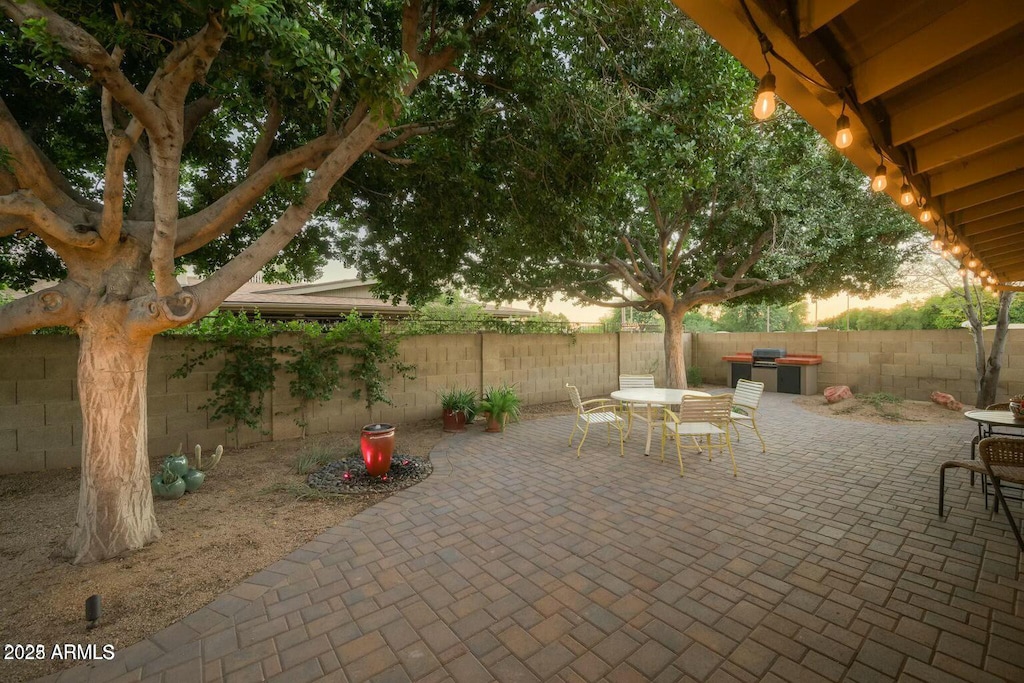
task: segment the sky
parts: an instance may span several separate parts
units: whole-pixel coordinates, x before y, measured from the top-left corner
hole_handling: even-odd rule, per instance
[[[816,302],[810,301],[808,307],[809,319],[807,324],[815,324],[815,311],[819,321],[846,312],[848,304],[851,309],[858,308],[867,308],[888,309],[909,301],[922,300],[926,295],[905,293],[897,296],[880,296],[864,299],[854,296],[848,297],[842,294]],[[614,309],[602,307],[576,305],[563,299],[557,299],[544,307],[547,311],[564,314],[573,322],[596,322]],[[322,280],[326,281],[356,278],[356,269],[348,268],[339,262],[332,261],[325,267]],[[526,301],[502,302],[508,305],[521,308],[532,308]]]

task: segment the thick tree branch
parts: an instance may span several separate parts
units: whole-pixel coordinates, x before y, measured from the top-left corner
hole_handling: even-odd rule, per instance
[[[217,13],[209,13],[205,27],[177,45],[167,56],[151,82],[154,100],[162,113],[165,124],[158,131],[150,130],[149,136],[153,166],[153,232],[150,250],[150,257],[157,297],[162,301],[179,300],[180,287],[175,276],[174,258],[177,239],[178,195],[180,184],[181,156],[184,143],[184,103],[189,89],[194,82],[203,80],[226,37],[226,32],[221,24]],[[179,315],[186,316],[191,305],[182,305]]]
[[[136,192],[127,215],[128,220],[144,221],[153,221],[153,165],[146,143],[146,139],[142,138],[133,145],[130,155],[135,168]],[[147,237],[147,243],[152,237]]]
[[[304,170],[316,169],[343,138],[337,135],[324,135],[300,147],[272,158],[257,171],[230,191],[202,210],[179,221],[178,241],[174,251],[176,256],[188,254],[229,231],[259,200],[275,182]]]
[[[306,186],[306,192],[302,201],[289,207],[268,230],[238,255],[208,278],[191,289],[198,302],[192,318],[196,319],[210,312],[228,296],[253,276],[301,230],[315,211],[327,198],[332,187],[383,131],[383,126],[367,119],[337,145],[320,165]]]
[[[68,280],[50,288],[21,298],[0,307],[0,338],[22,335],[43,327],[58,326],[74,327],[79,321],[86,291]]]
[[[740,281],[746,273],[761,257],[768,240],[773,235],[773,230],[769,229],[761,233],[750,248],[750,253],[734,270],[732,276],[726,276],[723,272],[724,262],[722,258],[719,259],[719,263],[714,276],[715,280],[725,285],[734,284]]]
[[[184,121],[182,134],[183,138],[183,145],[187,145],[204,119],[221,105],[220,98],[209,96],[202,96],[185,106],[184,117]]]
[[[0,0],[0,9],[20,27],[28,19],[46,19],[46,32],[64,48],[74,61],[87,69],[98,84],[104,88],[149,130],[157,130],[162,122],[162,117],[157,107],[131,84],[111,56],[92,35],[49,9],[31,0]]]
[[[0,146],[4,147],[11,153],[14,178],[19,188],[31,190],[34,195],[51,207],[59,208],[63,211],[68,211],[85,206],[89,209],[99,209],[97,204],[80,202],[77,194],[66,180],[49,160],[24,132],[0,96]]]
[[[266,163],[270,150],[283,119],[283,114],[279,102],[268,87],[268,112],[261,131],[253,149],[246,175],[250,176]]]
[[[21,190],[0,197],[0,216],[16,216],[26,220],[32,232],[38,235],[51,245],[59,249],[59,245],[87,249],[92,249],[100,246],[100,235],[88,226],[75,226],[52,210],[29,190]],[[8,226],[6,234],[13,234]]]

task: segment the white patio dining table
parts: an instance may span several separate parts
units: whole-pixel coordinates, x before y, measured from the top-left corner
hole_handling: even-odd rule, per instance
[[[611,399],[625,403],[646,405],[646,415],[634,413],[635,418],[643,420],[647,423],[647,433],[644,454],[649,455],[654,423],[660,421],[654,418],[654,410],[657,406],[660,417],[662,407],[680,405],[685,396],[709,396],[710,394],[701,391],[665,388],[633,388],[617,390],[611,393]]]

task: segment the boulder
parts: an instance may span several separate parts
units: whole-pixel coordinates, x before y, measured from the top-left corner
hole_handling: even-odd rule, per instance
[[[937,391],[934,391],[930,396],[930,400],[952,411],[963,411],[964,406],[961,402],[957,400],[950,394]]]
[[[824,392],[824,397],[829,404],[834,404],[846,399],[853,398],[853,393],[849,387],[844,385],[839,385],[826,388]]]

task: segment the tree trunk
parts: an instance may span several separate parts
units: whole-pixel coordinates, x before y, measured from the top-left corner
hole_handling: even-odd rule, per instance
[[[117,556],[125,552],[141,548],[160,537],[153,506],[147,443],[147,370],[152,337],[132,338],[126,332],[123,324],[85,324],[79,326],[80,348],[78,370],[78,388],[83,417],[81,484],[76,526],[69,544],[69,552],[75,564],[88,563]]]
[[[669,314],[664,316],[665,323],[664,342],[664,349],[666,365],[666,384],[668,388],[686,389],[687,385],[683,341],[683,334],[682,315]]]
[[[987,359],[979,370],[978,379],[978,391],[975,405],[979,408],[984,408],[996,402],[998,384],[1009,326],[1009,309],[1015,293],[1005,291],[1000,293],[996,325],[991,347]],[[975,339],[977,351],[984,357],[984,343],[982,334],[980,330]]]

